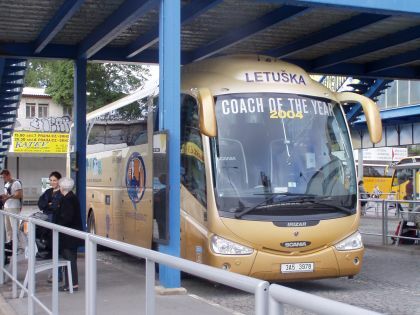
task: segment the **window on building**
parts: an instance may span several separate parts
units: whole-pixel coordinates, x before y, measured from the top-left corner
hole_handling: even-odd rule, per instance
[[[38,117],[40,118],[44,118],[48,117],[48,106],[50,105],[46,104],[38,104]]]
[[[34,118],[36,115],[36,104],[34,103],[26,103],[26,118]]]
[[[68,106],[64,106],[63,109],[63,116],[73,117],[72,116],[72,107]]]

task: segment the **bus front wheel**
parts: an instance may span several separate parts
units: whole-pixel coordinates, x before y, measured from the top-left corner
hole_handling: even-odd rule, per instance
[[[95,217],[93,212],[91,212],[88,217],[88,232],[92,234],[96,234]]]

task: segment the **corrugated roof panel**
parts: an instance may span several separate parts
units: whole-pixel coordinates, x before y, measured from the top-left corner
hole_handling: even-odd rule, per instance
[[[226,54],[233,53],[236,51],[243,53],[259,52],[270,49],[280,47],[293,42],[304,36],[309,35],[308,30],[313,33],[340,22],[348,19],[358,14],[357,12],[330,10],[319,8],[309,10],[305,13],[301,14],[297,17],[292,18],[276,25],[255,35],[243,42],[233,46],[225,51]],[[301,23],[303,19],[306,23]],[[311,28],[307,28],[309,24]]]
[[[390,32],[394,33],[418,25],[419,21],[405,17],[391,17],[355,31],[316,45],[312,46],[310,50],[299,52],[292,56],[294,58],[308,60],[317,58],[321,56],[334,53],[357,45],[363,42],[367,42],[373,40],[378,39],[390,34]]]
[[[158,27],[159,19],[159,11],[153,10],[148,13],[144,15],[142,19],[132,25],[123,32],[115,39],[110,43],[110,46],[124,46],[129,44],[133,42],[140,36],[146,33],[154,27]]]
[[[80,42],[97,27],[106,20],[106,18],[112,14],[125,0],[86,0],[81,8],[69,21],[53,40],[52,43],[59,44],[76,44]]]
[[[209,43],[223,36],[229,31],[237,28],[241,26],[245,26],[252,21],[279,7],[278,5],[259,4],[254,1],[246,0],[242,1],[234,0],[228,0],[213,8],[200,16],[193,21],[182,28],[182,51],[190,51]]]
[[[1,41],[6,42],[22,42],[27,43],[35,40],[45,25],[51,18],[51,17],[55,12],[60,7],[64,0],[39,0],[35,1],[10,1],[2,2],[0,12],[0,19]]]
[[[403,44],[388,48],[377,51],[374,52],[367,55],[361,56],[357,58],[352,59],[351,62],[358,63],[372,62],[396,55],[411,51],[420,48],[420,39],[412,41]]]

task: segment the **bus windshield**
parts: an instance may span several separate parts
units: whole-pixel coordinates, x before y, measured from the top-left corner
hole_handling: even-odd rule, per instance
[[[330,100],[289,94],[265,93],[248,93],[216,96],[216,110],[218,134],[212,141],[212,150],[217,206],[222,216],[256,220],[269,220],[312,215],[316,218],[331,218],[354,214],[356,210],[356,177],[351,146],[344,117],[339,106]]]

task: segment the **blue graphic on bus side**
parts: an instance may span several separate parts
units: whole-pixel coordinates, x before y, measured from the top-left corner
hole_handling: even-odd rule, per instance
[[[142,199],[145,192],[146,184],[146,170],[144,162],[142,156],[138,152],[134,152],[128,160],[126,168],[126,177],[125,181],[127,189],[128,195],[134,206]]]

